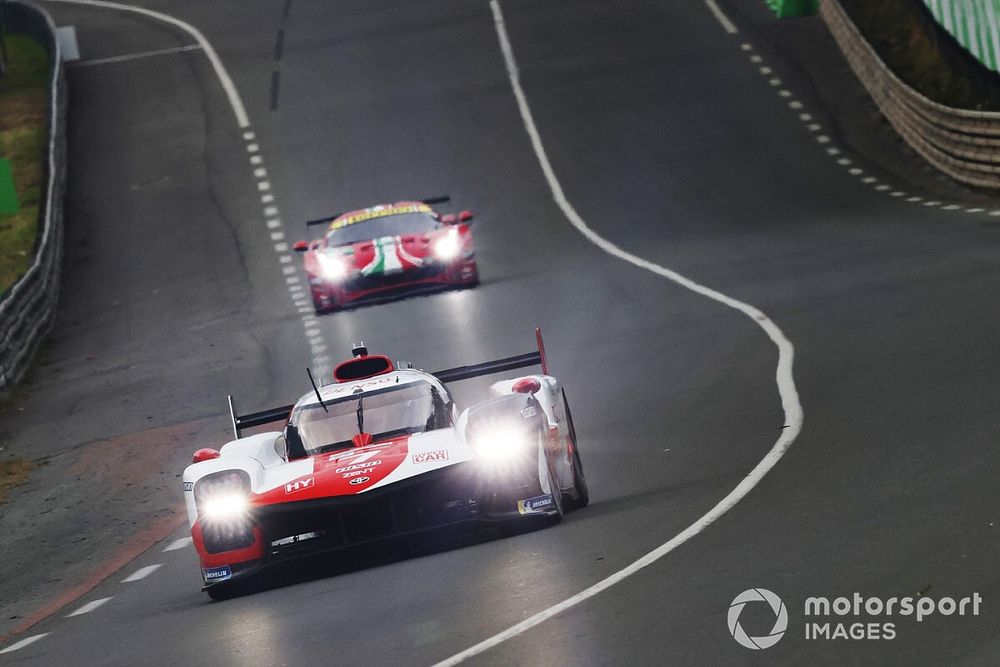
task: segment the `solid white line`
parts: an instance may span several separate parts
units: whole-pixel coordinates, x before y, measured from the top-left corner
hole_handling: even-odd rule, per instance
[[[113,598],[111,597],[106,597],[89,602],[79,608],[65,617],[68,618],[89,613],[101,606]]]
[[[123,579],[121,583],[125,583],[137,581],[143,579],[162,566],[162,564],[153,564],[139,569],[125,579]]]
[[[0,651],[0,654],[3,654],[19,650],[32,644],[51,633],[42,633],[24,639]]]
[[[738,31],[736,27],[728,17],[723,12],[714,0],[703,0],[708,8],[720,23],[728,34],[736,34]],[[491,5],[493,4],[494,0],[491,0]]]
[[[90,60],[82,60],[72,63],[71,67],[81,67],[113,63],[123,62],[163,55],[183,53],[201,49],[201,45],[196,44],[184,46],[160,49]]]
[[[731,509],[754,488],[782,457],[794,441],[802,427],[803,415],[792,373],[794,346],[768,316],[752,305],[739,301],[698,283],[676,272],[627,252],[602,237],[590,228],[567,199],[548,158],[520,82],[518,69],[498,0],[491,0],[496,32],[505,61],[511,85],[525,128],[554,200],[570,223],[591,242],[610,255],[672,281],[688,289],[743,313],[760,326],[778,349],[779,357],[776,373],[776,381],[785,417],[785,423],[780,436],[766,455],[744,479],[709,511],[677,535],[624,568],[565,600],[539,612],[469,648],[438,663],[438,667],[458,664],[534,627],[612,586],[655,562],[701,532]]]
[[[192,544],[192,537],[184,537],[178,539],[174,541],[162,550],[165,552],[182,549]]]
[[[214,48],[197,28],[179,19],[157,11],[103,0],[50,0],[56,2],[97,7],[141,14],[175,26],[190,34],[201,47],[209,60],[225,92],[240,128],[245,129],[250,125],[247,113],[241,98],[234,84]]]

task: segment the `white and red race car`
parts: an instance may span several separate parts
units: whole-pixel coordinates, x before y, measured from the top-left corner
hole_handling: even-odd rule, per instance
[[[184,496],[193,540],[200,559],[205,589],[214,600],[234,594],[238,585],[268,564],[302,555],[335,550],[402,535],[463,524],[471,529],[536,521],[559,522],[565,510],[586,506],[589,496],[565,392],[548,372],[540,331],[536,331],[538,351],[481,364],[428,373],[368,352],[363,345],[354,346],[354,357],[336,366],[333,383],[315,387],[293,404],[240,417],[229,399],[235,439],[217,450],[200,449],[183,475]],[[448,383],[538,365],[543,374],[513,377],[491,385],[492,398],[459,412],[447,388]],[[284,430],[240,437],[243,429],[285,420]]]

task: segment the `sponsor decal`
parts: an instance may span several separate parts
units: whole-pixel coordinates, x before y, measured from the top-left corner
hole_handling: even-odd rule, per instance
[[[183,483],[183,490],[184,492],[188,492],[193,491],[194,482],[186,481],[184,482]]]
[[[538,413],[538,409],[534,406],[528,406],[520,411],[523,418],[530,418],[536,416]]]
[[[427,205],[423,204],[411,204],[399,206],[381,206],[370,208],[360,212],[339,218],[330,225],[331,230],[341,229],[341,228],[371,219],[406,213],[427,213],[431,212],[431,208]]]
[[[448,460],[448,450],[436,450],[426,452],[416,453],[411,456],[414,463],[425,463]]]
[[[517,504],[519,513],[523,515],[543,512],[553,507],[554,505],[551,495],[544,495],[531,498],[519,500]]]
[[[310,477],[301,478],[285,484],[285,494],[291,494],[306,489],[310,488],[314,486],[314,478],[310,476]]]
[[[206,583],[224,581],[232,578],[232,572],[230,566],[226,565],[226,566],[211,568],[202,568],[203,578]]]
[[[355,478],[350,480],[349,484],[356,485],[361,484],[367,482],[371,478],[367,477],[357,477]]]
[[[337,473],[344,473],[364,469],[369,469],[382,463],[381,459],[369,462],[356,463],[335,469]]]

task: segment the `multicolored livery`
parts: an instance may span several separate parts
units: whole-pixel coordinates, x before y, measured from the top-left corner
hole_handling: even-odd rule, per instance
[[[241,580],[278,561],[446,527],[475,530],[491,526],[524,527],[560,521],[565,510],[586,506],[589,497],[569,405],[557,379],[549,375],[540,333],[536,330],[538,351],[489,362],[430,373],[368,353],[362,344],[354,347],[354,357],[336,366],[333,383],[314,388],[293,404],[240,416],[229,398],[235,438],[220,450],[200,449],[183,475],[183,488],[194,546],[200,559],[205,589],[213,599],[230,596]],[[492,398],[460,411],[446,386],[452,382],[539,365],[542,374],[511,377],[491,385]],[[284,420],[284,429],[242,437],[242,430]]]
[[[306,224],[326,224],[329,228],[322,239],[296,242],[294,249],[304,255],[304,267],[308,276],[313,302],[317,313],[326,313],[364,299],[393,296],[410,291],[475,286],[479,281],[470,226],[472,213],[464,210],[457,215],[439,215],[429,204],[449,201],[447,196],[420,201],[402,201],[344,213],[334,217],[310,221]]]

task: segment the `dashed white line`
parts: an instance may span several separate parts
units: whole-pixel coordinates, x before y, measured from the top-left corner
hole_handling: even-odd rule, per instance
[[[257,183],[257,187],[259,191],[264,192],[269,191],[271,188],[269,181],[264,180]]]
[[[247,141],[251,141],[255,139],[255,133],[252,131],[245,131],[243,134],[243,138]]]
[[[94,600],[85,604],[65,617],[68,618],[89,613],[95,610],[112,599],[114,597],[106,597],[100,599]]]
[[[263,194],[260,198],[261,202],[264,204],[268,204],[272,202],[273,202],[274,198],[272,194],[268,193],[267,194]]]
[[[279,231],[275,231],[270,233],[270,237],[272,241],[280,241],[284,240],[285,236],[283,232]]]
[[[24,648],[51,634],[49,633],[41,633],[41,634],[30,636],[4,649],[0,650],[0,654],[3,654],[16,651]]]
[[[256,143],[251,143],[247,144],[246,149],[249,153],[255,153],[259,152],[260,148],[258,144]]]
[[[123,579],[121,583],[127,583],[142,580],[153,572],[163,566],[159,563],[143,567],[133,573],[124,579]]]
[[[980,213],[984,211],[986,209],[977,207],[972,207],[974,208],[968,208],[967,207],[966,212],[971,213]]]
[[[165,552],[167,552],[181,549],[191,545],[193,541],[191,537],[182,537],[170,543],[167,547],[162,550]]]
[[[258,168],[253,171],[255,177],[260,178],[267,178],[267,170],[263,166]]]
[[[286,242],[280,242],[274,244],[274,251],[278,253],[282,253],[287,252],[289,247]]]
[[[279,212],[277,207],[272,206],[264,207],[264,215],[267,217],[272,217],[277,216]]]
[[[751,55],[749,59],[752,63],[757,64],[761,62],[762,62],[762,57],[758,55],[754,54],[755,55]],[[762,70],[767,68],[761,68]]]
[[[280,219],[270,219],[266,221],[266,226],[270,229],[276,229],[281,228],[282,224]]]
[[[262,164],[263,160],[262,156],[258,154],[255,154],[250,156],[249,160],[252,165],[258,165]]]

